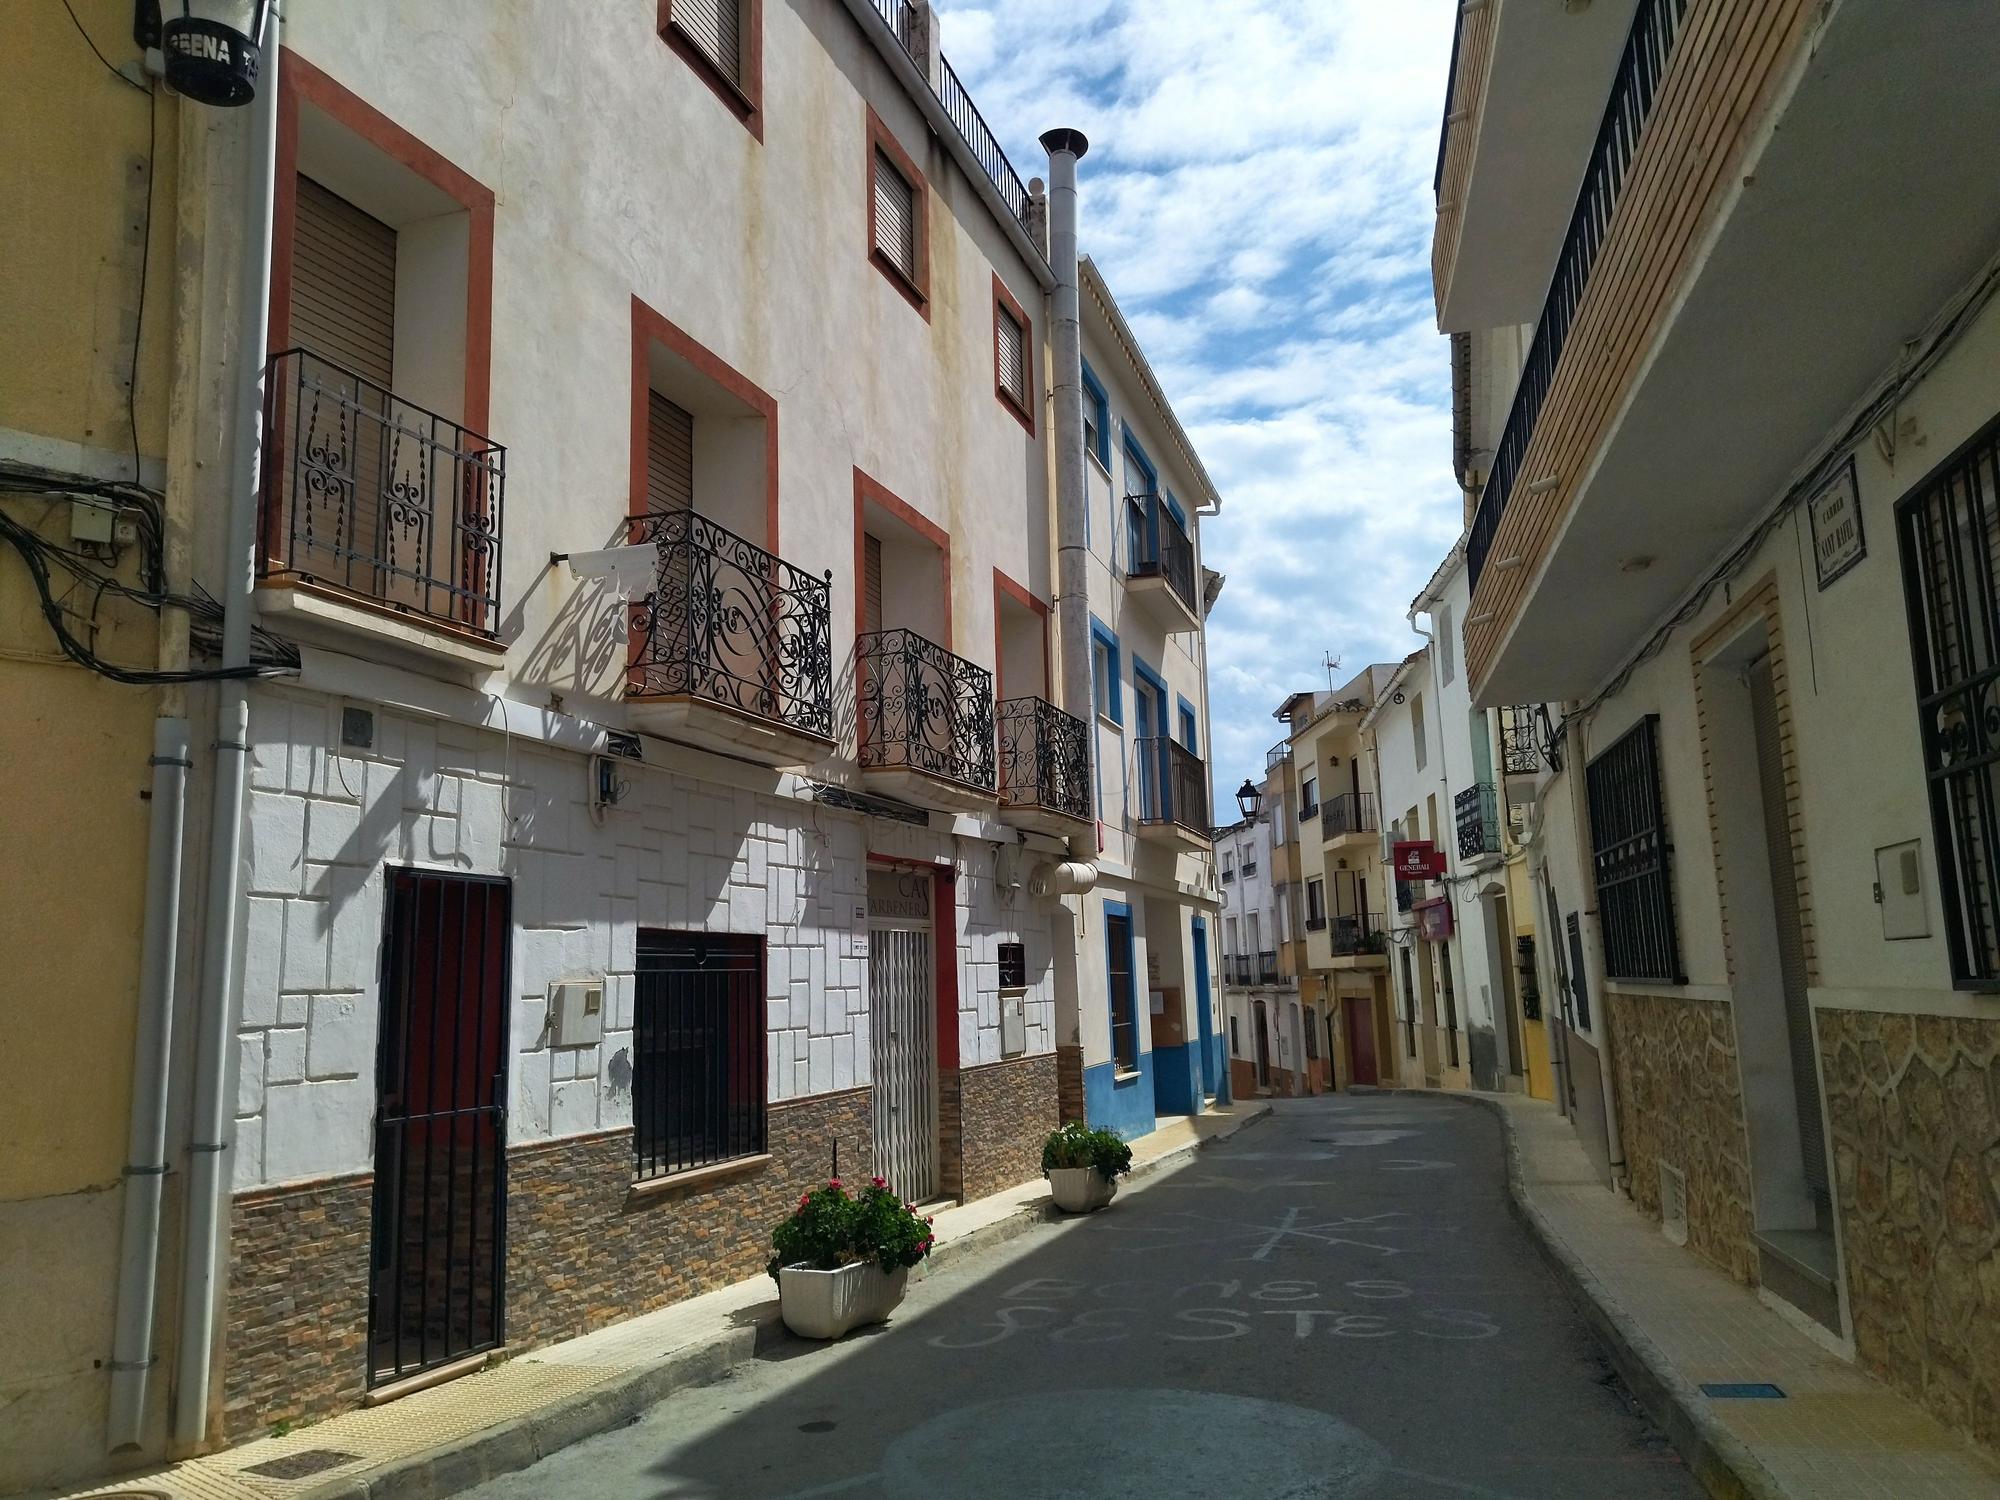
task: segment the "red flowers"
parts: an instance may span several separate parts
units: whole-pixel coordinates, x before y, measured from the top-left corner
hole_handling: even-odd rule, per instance
[[[839,1178],[833,1178],[829,1180],[828,1187],[835,1189],[840,1189],[844,1186]]]
[[[887,1184],[886,1179],[878,1175],[871,1178],[871,1185],[876,1188],[886,1188]]]

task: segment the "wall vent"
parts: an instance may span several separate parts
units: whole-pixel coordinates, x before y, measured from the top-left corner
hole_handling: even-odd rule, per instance
[[[1662,1162],[1658,1165],[1663,1234],[1672,1244],[1685,1247],[1688,1237],[1688,1229],[1685,1176],[1681,1169]]]

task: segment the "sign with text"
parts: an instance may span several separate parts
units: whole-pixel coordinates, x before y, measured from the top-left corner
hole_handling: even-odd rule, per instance
[[[1823,590],[1867,555],[1854,461],[1851,454],[1839,472],[1807,501],[1819,589]]]
[[[1397,841],[1392,846],[1392,865],[1395,877],[1398,881],[1412,881],[1441,878],[1445,872],[1445,856],[1431,841]]]
[[[1442,897],[1429,901],[1419,903],[1413,908],[1419,935],[1424,941],[1435,942],[1447,941],[1453,934],[1453,910],[1448,897]]]

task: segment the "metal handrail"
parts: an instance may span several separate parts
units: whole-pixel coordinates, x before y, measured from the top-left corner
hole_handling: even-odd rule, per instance
[[[829,574],[816,577],[690,509],[633,516],[626,527],[629,544],[654,544],[658,554],[654,591],[629,606],[632,643],[627,692],[630,697],[696,697],[821,737],[833,737]]]
[[[1199,613],[1195,584],[1194,550],[1186,529],[1157,493],[1126,495],[1127,506],[1139,506],[1144,525],[1132,528],[1132,547],[1128,555],[1128,575],[1135,578],[1162,577],[1191,612]]]
[[[1325,798],[1320,805],[1322,837],[1328,839],[1354,833],[1379,831],[1379,820],[1374,793],[1348,792]]]
[[[1379,912],[1336,913],[1333,918],[1332,949],[1336,957],[1385,952],[1386,938],[1383,920]]]
[[[1476,589],[1545,400],[1550,391],[1568,334],[1615,214],[1618,199],[1673,49],[1688,0],[1641,0],[1620,61],[1526,361],[1465,543],[1469,582]]]
[[[506,450],[489,439],[305,348],[293,347],[272,356],[267,371],[264,421],[265,463],[258,556],[258,575],[329,585],[378,605],[497,640],[500,630],[501,538]]]
[[[1206,838],[1210,827],[1207,769],[1204,762],[1184,746],[1166,736],[1144,736],[1136,741],[1142,823],[1172,823]]]
[[[862,634],[856,642],[856,667],[859,689],[859,763],[866,769],[908,768],[990,792],[995,790],[996,764],[995,709],[991,672],[906,628]]]
[[[1091,818],[1091,784],[1087,726],[1083,721],[1036,696],[1001,701],[996,710],[1000,741],[1001,802],[1006,806],[1035,806],[1080,819]]]

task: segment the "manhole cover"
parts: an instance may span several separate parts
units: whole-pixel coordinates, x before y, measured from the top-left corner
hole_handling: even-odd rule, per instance
[[[244,1468],[242,1472],[280,1480],[294,1480],[309,1477],[359,1460],[360,1455],[327,1449],[308,1449]]]

